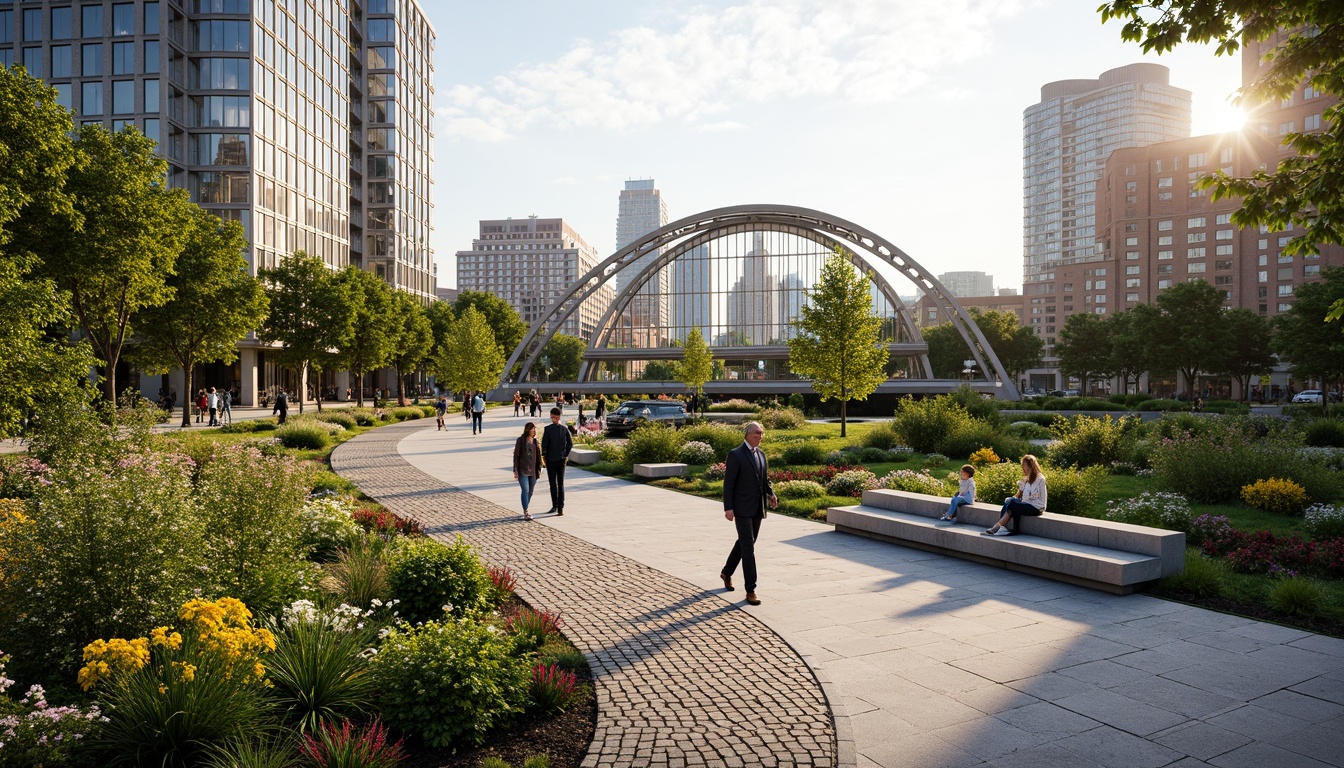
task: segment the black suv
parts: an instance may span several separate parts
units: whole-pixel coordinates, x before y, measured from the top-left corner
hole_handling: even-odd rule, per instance
[[[647,400],[643,401],[626,401],[606,416],[606,428],[609,435],[628,432],[643,424],[657,422],[666,423],[678,428],[684,426],[688,418],[683,403],[676,401]]]

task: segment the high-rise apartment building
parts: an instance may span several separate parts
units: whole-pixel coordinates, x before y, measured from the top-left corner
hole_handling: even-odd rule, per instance
[[[379,273],[393,286],[431,300],[436,280],[428,243],[431,55],[435,35],[416,0],[298,0],[288,3],[241,0],[146,0],[102,2],[33,1],[0,3],[0,64],[21,64],[56,90],[58,102],[72,111],[76,125],[95,123],[114,131],[132,125],[154,140],[169,165],[169,184],[187,189],[193,201],[224,219],[240,221],[250,244],[248,259],[254,273],[301,249],[337,270],[352,262]],[[259,389],[285,388],[308,396],[321,383],[309,382],[308,391],[267,360],[264,346],[245,340],[240,362],[213,377],[221,385],[239,387],[243,404],[253,404]]]
[[[1025,110],[1024,118],[1024,291],[1030,310],[1030,325],[1047,343],[1047,355],[1065,315],[1058,274],[1061,268],[1102,258],[1096,242],[1096,186],[1107,158],[1117,149],[1146,145],[1189,136],[1191,93],[1170,85],[1167,67],[1142,62],[1110,70],[1095,79],[1057,81],[1042,87],[1041,102]]]
[[[972,271],[953,271],[937,276],[940,283],[955,297],[989,296],[994,294],[993,276],[984,272]]]
[[[457,252],[458,290],[487,292],[505,300],[518,311],[525,322],[534,323],[553,302],[566,294],[568,286],[597,265],[600,259],[595,249],[561,218],[539,218],[532,216],[525,219],[480,220],[478,236],[471,249]],[[567,320],[559,331],[589,341],[613,296],[611,289],[605,285]]]
[[[668,207],[653,179],[628,180],[619,196],[616,245],[617,251],[669,223]],[[628,306],[631,324],[637,327],[651,328],[660,336],[668,326],[672,269],[662,269],[641,288]],[[617,276],[617,291],[623,291],[645,266],[654,260],[658,254],[648,254],[624,269]]]

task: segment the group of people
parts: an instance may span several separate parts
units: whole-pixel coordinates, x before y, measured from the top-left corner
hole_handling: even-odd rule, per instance
[[[226,389],[221,393],[215,386],[207,389],[200,389],[195,403],[197,408],[195,422],[199,424],[208,414],[208,422],[205,426],[214,427],[223,426],[226,418],[228,423],[232,424],[232,415],[231,408],[233,401],[233,393],[231,389]]]
[[[994,525],[984,531],[984,535],[999,536],[1010,536],[1020,532],[1020,518],[1026,516],[1038,516],[1046,510],[1048,492],[1045,477],[1035,456],[1027,453],[1021,460],[1023,478],[1018,481],[1018,494],[1005,500],[1000,510],[1000,517]],[[974,479],[975,469],[971,464],[961,466],[958,491],[951,500],[947,512],[939,518],[940,521],[956,523],[959,506],[974,503],[976,487]]]

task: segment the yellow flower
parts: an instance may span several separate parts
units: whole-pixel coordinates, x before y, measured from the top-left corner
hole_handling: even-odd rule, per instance
[[[175,631],[170,631],[170,627],[158,627],[151,631],[149,640],[152,646],[166,648],[172,650],[176,650],[180,648],[182,643],[182,638],[181,634]]]
[[[149,642],[145,637],[129,640],[115,638],[109,641],[99,639],[87,645],[82,652],[85,665],[79,672],[77,678],[82,688],[87,691],[99,682],[115,674],[137,672],[150,661]]]

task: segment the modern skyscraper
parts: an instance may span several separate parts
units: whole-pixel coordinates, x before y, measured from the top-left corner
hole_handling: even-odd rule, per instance
[[[993,276],[984,272],[966,271],[952,271],[938,276],[938,280],[956,297],[990,296],[994,295]]]
[[[1061,299],[1056,273],[1059,267],[1101,259],[1096,240],[1096,186],[1107,158],[1116,149],[1147,145],[1189,136],[1191,93],[1169,85],[1169,70],[1161,65],[1138,63],[1106,71],[1097,79],[1067,80],[1046,84],[1041,90],[1041,102],[1024,111],[1024,290],[1031,313],[1031,326],[1047,343],[1047,355],[1063,319],[1058,307],[1071,301]]]
[[[745,254],[742,275],[733,286],[727,299],[728,332],[727,345],[768,345],[781,339],[779,281],[774,274],[771,256],[760,233],[755,233],[752,250]]]
[[[191,199],[222,218],[241,222],[250,244],[248,259],[254,273],[301,249],[336,270],[354,262],[428,302],[437,282],[428,243],[430,108],[434,33],[416,0],[307,0],[291,3],[214,0],[73,3],[68,0],[0,4],[0,64],[20,63],[55,89],[60,103],[73,111],[76,125],[98,123],[114,131],[132,125],[156,141],[169,166],[169,184],[187,189]],[[242,403],[252,404],[258,389],[281,387],[310,394],[265,358],[265,347],[245,340],[240,363],[219,375],[219,384],[240,387]]]
[[[532,216],[525,219],[481,220],[478,238],[473,241],[472,249],[456,252],[459,291],[484,291],[504,299],[519,312],[525,322],[534,323],[553,302],[563,295],[570,284],[597,265],[600,259],[596,251],[561,218],[543,219]],[[611,288],[604,286],[568,319],[560,331],[588,341],[613,297]]]
[[[654,179],[628,180],[620,194],[617,227],[617,251],[669,223],[668,208]],[[632,325],[654,328],[656,333],[662,334],[668,325],[671,269],[664,268],[644,285],[629,305]],[[617,277],[617,291],[623,291],[642,269],[655,259],[657,254],[650,254],[640,258],[634,265],[623,270]]]

